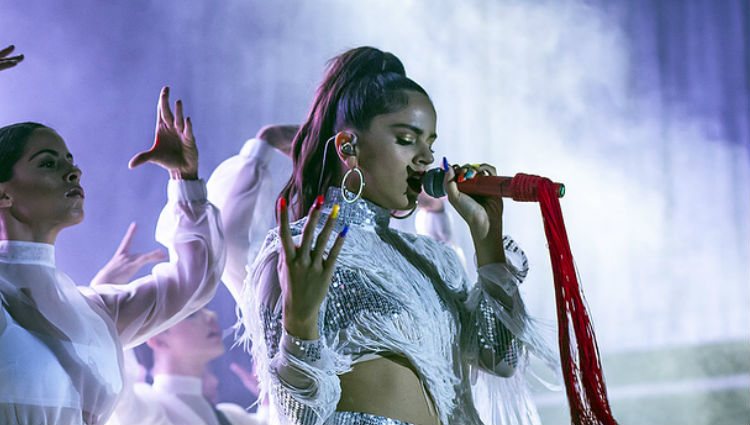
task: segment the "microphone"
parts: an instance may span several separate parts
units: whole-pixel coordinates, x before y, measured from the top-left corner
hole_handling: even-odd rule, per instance
[[[540,181],[547,178],[538,176],[519,173],[512,177],[478,175],[474,178],[457,183],[458,190],[469,195],[512,198],[517,201],[528,202],[537,201],[537,188]],[[446,195],[443,185],[445,171],[439,167],[426,171],[422,181],[423,190],[429,195],[435,198],[439,198]],[[561,183],[553,183],[558,197],[563,197],[565,193],[565,186]]]

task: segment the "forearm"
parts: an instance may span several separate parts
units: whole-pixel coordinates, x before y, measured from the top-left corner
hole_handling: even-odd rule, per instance
[[[525,331],[525,312],[518,288],[527,274],[528,266],[526,257],[511,238],[507,237],[497,245],[503,252],[503,262],[494,262],[478,268],[479,281],[473,289],[467,304],[471,319],[470,329],[471,335],[469,349],[477,349],[477,361],[482,368],[498,375],[505,376],[512,374],[522,352],[523,345],[518,337]]]
[[[272,401],[287,423],[298,425],[322,425],[335,409],[341,394],[340,382],[336,373],[337,355],[326,345],[325,341],[319,338],[314,340],[302,340],[283,331],[277,352],[270,364],[271,389]]]
[[[499,222],[494,225],[491,225],[488,231],[483,232],[479,229],[475,229],[470,226],[470,231],[476,255],[477,267],[481,267],[489,264],[506,262],[505,252],[503,244],[502,226]]]

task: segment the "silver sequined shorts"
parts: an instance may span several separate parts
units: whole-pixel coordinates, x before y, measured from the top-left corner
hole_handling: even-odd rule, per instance
[[[333,425],[411,425],[407,423],[399,420],[365,413],[336,411],[326,424]]]

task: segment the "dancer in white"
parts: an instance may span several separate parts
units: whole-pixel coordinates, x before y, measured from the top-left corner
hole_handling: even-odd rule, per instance
[[[224,252],[217,210],[207,201],[205,185],[198,177],[198,156],[190,119],[183,117],[182,104],[178,101],[173,115],[169,105],[168,88],[160,94],[154,146],[131,159],[132,168],[149,161],[169,171],[168,202],[157,225],[157,239],[170,249],[170,262],[156,265],[150,274],[125,285],[98,285],[94,287],[78,287],[62,272],[55,267],[54,244],[59,231],[83,220],[84,191],[81,181],[81,172],[61,136],[52,129],[38,123],[19,123],[0,128],[0,341],[0,424],[21,424],[95,425],[104,423],[113,410],[123,385],[122,345],[135,345],[178,322],[207,303],[213,296],[223,268]]]

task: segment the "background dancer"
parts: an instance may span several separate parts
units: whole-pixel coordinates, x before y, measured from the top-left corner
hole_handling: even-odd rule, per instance
[[[170,262],[157,265],[149,275],[125,285],[99,285],[93,288],[77,287],[66,275],[55,268],[54,244],[59,232],[83,220],[84,191],[81,185],[81,172],[62,138],[52,129],[37,123],[20,123],[0,128],[0,269],[0,422],[7,424],[101,424],[109,417],[123,385],[121,346],[137,344],[202,307],[213,296],[223,265],[223,245],[217,211],[206,199],[205,185],[198,178],[198,155],[189,118],[183,118],[182,104],[178,100],[174,116],[169,106],[168,89],[164,88],[160,94],[154,146],[131,159],[131,166],[152,162],[170,171],[169,202],[161,214],[156,238],[170,248]]]

